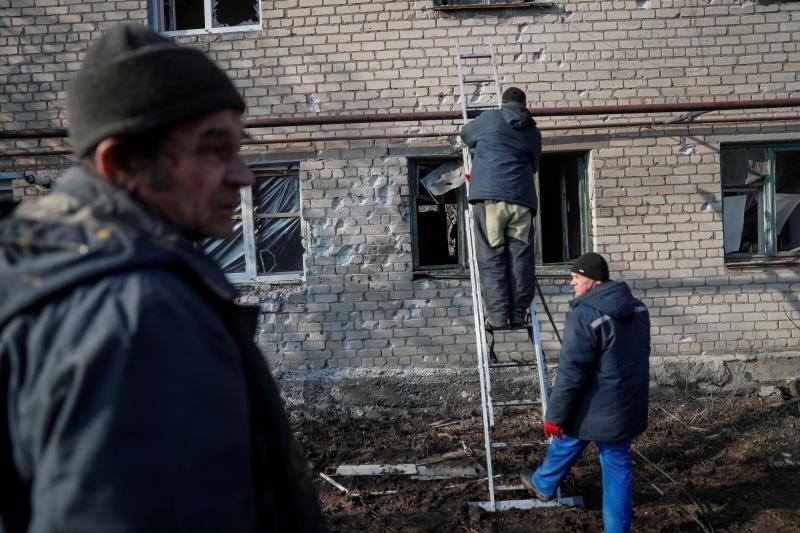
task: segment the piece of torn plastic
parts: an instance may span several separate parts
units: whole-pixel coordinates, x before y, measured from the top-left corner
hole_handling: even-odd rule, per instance
[[[420,180],[420,181],[432,196],[440,196],[463,185],[465,181],[461,163],[453,162],[446,162],[437,167]]]

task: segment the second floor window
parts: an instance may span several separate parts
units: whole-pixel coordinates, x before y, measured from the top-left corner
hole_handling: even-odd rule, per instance
[[[156,31],[179,34],[208,33],[215,32],[257,30],[261,29],[261,0],[149,0],[151,12],[152,25]]]

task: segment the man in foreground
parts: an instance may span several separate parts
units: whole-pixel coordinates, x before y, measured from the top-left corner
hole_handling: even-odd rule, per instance
[[[559,485],[588,444],[595,441],[601,463],[603,487],[603,519],[606,533],[630,532],[632,513],[632,466],[630,456],[631,440],[645,431],[647,426],[649,380],[650,322],[646,306],[633,297],[626,283],[609,281],[608,266],[603,257],[595,253],[581,255],[573,264],[571,285],[575,294],[567,320],[556,380],[550,397],[544,422],[544,432],[551,442],[543,463],[536,471],[522,469],[520,476],[523,483],[538,499],[546,501],[554,498]]]
[[[486,325],[494,329],[509,326],[524,326],[527,311],[533,298],[535,285],[534,224],[538,204],[534,184],[534,175],[537,171],[541,150],[541,135],[526,106],[525,92],[513,86],[502,93],[502,109],[485,111],[474,120],[463,126],[460,135],[464,143],[475,151],[469,187],[468,201],[474,205],[476,254],[486,310]]]
[[[275,385],[253,340],[258,310],[234,304],[235,291],[219,268],[195,247],[193,239],[230,236],[240,188],[254,182],[239,153],[244,103],[228,77],[200,51],[178,46],[142,27],[120,26],[111,30],[92,46],[69,88],[70,137],[82,164],[67,171],[49,196],[22,204],[0,228],[0,531],[129,532],[205,532],[324,531],[325,527],[303,454],[293,436]]]

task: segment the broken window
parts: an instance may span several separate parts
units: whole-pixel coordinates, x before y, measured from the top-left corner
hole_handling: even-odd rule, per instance
[[[410,182],[414,268],[420,270],[462,269],[467,267],[467,255],[463,217],[467,206],[461,159],[412,160],[410,167]],[[587,250],[587,218],[585,177],[588,158],[586,153],[547,153],[542,155],[539,172],[534,178],[539,198],[539,210],[536,221],[536,249],[537,263],[554,266],[569,263]]]
[[[303,271],[303,254],[299,175],[297,164],[286,167],[260,167],[253,170],[255,181],[254,185],[241,191],[242,201],[234,216],[234,236],[228,239],[210,240],[203,244],[206,252],[219,263],[225,272],[235,281],[264,277],[268,279],[301,279]]]
[[[800,255],[800,149],[790,145],[763,145],[759,146],[721,146],[721,165],[723,200],[723,243],[726,259],[735,261],[752,258],[765,258],[784,255]]]
[[[414,268],[421,269],[462,268],[466,266],[466,252],[463,213],[466,208],[466,194],[460,160],[438,160],[416,161],[410,166],[413,178],[411,182],[412,216],[412,232],[414,236]]]
[[[193,33],[261,29],[261,0],[150,0],[151,18],[157,31],[168,32]]]

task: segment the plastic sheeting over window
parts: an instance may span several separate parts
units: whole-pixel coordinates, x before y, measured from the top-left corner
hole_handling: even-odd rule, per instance
[[[256,213],[277,213],[300,212],[299,185],[299,178],[295,175],[284,176],[258,179],[253,187],[254,203],[254,209]]]
[[[236,211],[235,235],[229,239],[208,241],[203,245],[206,252],[220,264],[226,273],[234,275],[236,280],[261,276],[272,276],[282,274],[300,276],[303,271],[303,253],[299,175],[296,169],[271,169],[254,170],[256,181],[251,189],[243,189],[242,205],[251,207],[242,212],[241,207]],[[247,227],[251,228],[250,235],[244,234]]]
[[[300,218],[275,218],[271,219],[258,219],[255,224],[256,230],[256,248],[257,270],[258,275],[263,275],[280,272],[302,271],[303,267],[302,259],[303,255]]]
[[[208,255],[217,262],[226,273],[245,273],[245,267],[243,234],[243,226],[241,218],[241,206],[237,207],[234,222],[234,234],[231,238],[225,239],[210,239],[204,242],[202,246],[206,253]]]

